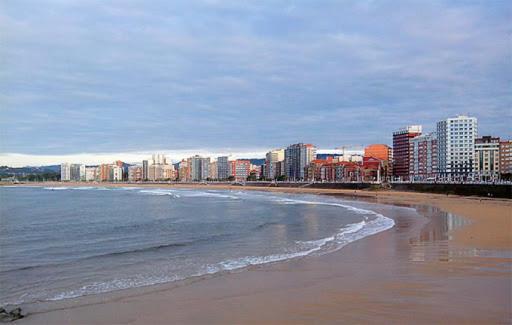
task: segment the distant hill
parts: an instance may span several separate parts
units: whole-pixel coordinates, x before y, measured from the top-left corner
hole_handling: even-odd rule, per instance
[[[260,166],[265,164],[265,159],[263,158],[240,158],[240,160],[249,160],[251,164],[255,165]]]
[[[19,176],[31,174],[57,173],[60,173],[60,165],[51,165],[47,166],[29,167],[31,166],[23,167],[16,167],[0,166],[0,175]]]

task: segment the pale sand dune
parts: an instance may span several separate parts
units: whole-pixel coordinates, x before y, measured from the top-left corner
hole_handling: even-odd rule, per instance
[[[209,323],[448,323],[510,323],[512,319],[512,200],[493,200],[418,193],[385,191],[381,192],[277,188],[247,188],[243,190],[266,190],[352,196],[381,203],[413,206],[428,219],[413,214],[393,216],[397,226],[390,230],[355,242],[332,254],[249,268],[245,271],[171,284],[122,291],[114,293],[28,306],[29,316],[18,323],[25,324],[101,324],[112,323],[135,324],[172,323],[202,324]],[[446,221],[436,208],[468,219],[472,222],[463,228],[446,232]],[[220,186],[193,186],[220,190]],[[242,187],[228,187],[221,187],[241,191]],[[148,185],[161,188],[167,185]]]

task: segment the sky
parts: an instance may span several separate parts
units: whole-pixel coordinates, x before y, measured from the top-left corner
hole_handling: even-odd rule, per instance
[[[432,131],[437,121],[464,113],[479,118],[479,134],[512,138],[512,1],[502,1],[240,1],[221,0],[186,1],[2,0],[0,8],[0,165],[34,165],[76,159],[86,160],[137,159],[152,152],[166,152],[175,160],[196,151],[205,154],[261,155],[267,150],[299,142],[312,143],[323,149],[391,142],[392,131],[405,125],[422,124],[425,131]]]

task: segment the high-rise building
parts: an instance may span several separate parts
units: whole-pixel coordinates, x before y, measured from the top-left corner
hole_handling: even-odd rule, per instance
[[[164,154],[153,154],[152,157],[152,164],[155,165],[165,165],[166,163],[166,158]]]
[[[184,159],[179,163],[178,174],[178,179],[183,182],[187,182],[191,181],[191,177],[190,164],[188,159]]]
[[[397,177],[401,179],[405,180],[409,178],[409,173],[411,153],[411,139],[420,135],[422,131],[422,125],[411,125],[393,132],[393,169],[393,176]]]
[[[509,140],[505,141],[501,141],[500,144],[499,152],[500,168],[500,173],[502,176],[507,175],[510,179],[510,177],[512,173],[512,140]]]
[[[219,180],[224,180],[228,179],[229,175],[229,161],[227,156],[222,156],[217,158],[217,176]]]
[[[88,182],[97,180],[97,173],[98,169],[97,166],[86,166],[85,169],[85,181],[89,181]]]
[[[473,177],[474,170],[475,140],[477,136],[477,118],[461,115],[456,117],[437,122],[438,152],[438,165],[439,173],[441,177],[450,179],[454,177],[463,178]]]
[[[500,172],[499,170],[500,166],[500,137],[483,136],[475,139],[475,172],[480,180],[494,180],[499,178]]]
[[[79,164],[71,164],[70,167],[70,180],[73,181],[78,181],[85,180],[85,165]]]
[[[70,181],[71,179],[71,165],[68,163],[62,163],[61,166],[61,181]]]
[[[427,134],[423,134],[411,139],[411,152],[409,172],[410,174],[410,179],[419,181],[436,178],[438,171],[437,162],[438,164],[437,149],[437,137],[436,133],[431,133]]]
[[[305,179],[305,169],[309,164],[313,160],[316,158],[316,148],[311,144],[307,144],[299,143],[291,145],[285,149],[284,157],[285,165],[286,175],[289,180],[299,181]]]
[[[213,180],[217,180],[218,178],[218,170],[217,161],[212,161],[214,162],[210,162],[209,167],[209,175],[208,177]]]
[[[111,181],[111,173],[110,168],[111,170],[111,165],[107,164],[101,164],[100,167],[100,178],[99,176],[100,181]]]
[[[110,180],[115,182],[124,180],[123,179],[123,172],[122,167],[117,166],[117,165],[114,164],[110,166]]]
[[[142,163],[142,180],[145,181],[149,179],[149,167],[148,160],[143,160]]]
[[[278,163],[282,161],[284,161],[284,149],[276,149],[271,151],[270,151],[266,154],[265,165],[265,178],[270,179],[274,179],[280,176],[277,172]]]
[[[229,172],[230,176],[233,176],[236,181],[246,181],[248,176],[250,175],[250,173],[251,165],[250,160],[246,160],[238,159],[239,160],[229,161]]]
[[[142,181],[143,179],[143,167],[141,166],[130,166],[128,169],[128,180],[131,182],[135,182]]]
[[[190,172],[192,181],[201,181],[206,180],[209,176],[209,168],[210,158],[204,158],[198,155],[189,158],[190,170]]]

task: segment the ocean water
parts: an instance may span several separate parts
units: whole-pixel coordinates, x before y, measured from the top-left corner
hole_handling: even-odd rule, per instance
[[[337,250],[351,242],[393,227],[393,220],[384,216],[371,204],[320,196],[241,191],[166,189],[127,187],[114,188],[96,187],[0,187],[0,305],[28,303],[62,299],[180,280],[192,277],[232,270],[241,270],[246,266],[282,261],[309,255],[324,254]]]

